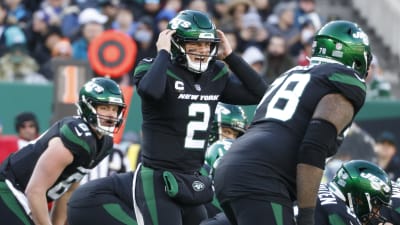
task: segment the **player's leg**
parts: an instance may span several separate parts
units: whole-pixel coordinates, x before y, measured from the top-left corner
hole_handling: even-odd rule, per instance
[[[207,218],[207,211],[204,205],[200,205],[196,206],[187,206],[183,208],[183,214],[182,216],[183,220],[183,224],[188,225],[199,225],[201,222],[202,221]]]
[[[263,200],[258,200],[246,198],[235,199],[235,200],[226,202],[222,206],[225,211],[226,208],[226,213],[228,217],[233,224],[248,225],[256,224],[275,225],[295,225],[293,213],[293,208],[277,203],[267,201]]]
[[[81,186],[76,190],[74,191],[68,204],[68,211],[67,213],[69,225],[84,225],[88,224],[105,225],[136,225],[134,210],[130,199],[132,199],[132,195],[126,191],[121,190],[127,190],[131,191],[131,188],[124,189],[125,186],[131,186],[133,174],[131,173],[123,173],[91,181]]]
[[[162,171],[143,166],[139,166],[136,172],[134,180],[134,204],[137,221],[143,220],[145,225],[153,225],[157,224],[160,225],[167,224],[182,225],[182,210],[179,204],[175,203],[165,192],[165,185],[162,176]]]
[[[4,181],[0,181],[0,220],[7,223],[7,224],[20,225],[34,225],[34,223],[33,222],[25,212],[23,208],[18,202]]]
[[[217,214],[214,217],[210,218],[207,219],[201,222],[200,225],[232,225],[227,217],[225,213],[222,212]]]

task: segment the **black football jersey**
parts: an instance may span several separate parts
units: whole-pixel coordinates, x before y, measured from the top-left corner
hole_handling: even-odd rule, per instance
[[[393,224],[394,225],[400,225],[400,185],[398,182],[392,181],[392,190],[391,203],[391,207],[382,207],[381,210],[381,215],[387,219],[387,222],[389,222]]]
[[[160,88],[164,90],[161,98],[155,99],[146,95],[146,90],[137,89],[141,98],[143,122],[142,126],[143,138],[142,144],[143,164],[155,168],[166,168],[184,171],[198,170],[204,162],[204,152],[207,145],[208,129],[213,119],[215,109],[218,101],[234,104],[256,104],[261,98],[265,90],[258,96],[251,93],[251,88],[246,88],[237,77],[231,75],[226,65],[220,61],[210,63],[209,68],[203,74],[195,74],[180,66],[170,63],[168,54],[160,52],[157,60],[164,56],[165,63],[161,66],[168,66],[163,69],[158,69],[154,59],[145,59],[135,68],[134,83],[138,88],[146,76],[153,76],[155,72],[158,77],[166,76],[166,84],[158,84],[159,80],[153,77],[151,88]],[[251,79],[255,79],[250,74],[246,74]]]
[[[361,225],[360,221],[357,218],[353,211],[346,205],[345,201],[341,199],[332,192],[328,184],[321,184],[319,189],[317,203],[315,211],[315,224],[322,225]]]
[[[74,158],[72,163],[66,167],[55,183],[51,186],[47,192],[47,197],[49,201],[57,199],[69,188],[71,184],[82,179],[82,177],[100,162],[112,150],[113,142],[112,137],[105,135],[100,141],[86,123],[79,117],[66,117],[52,125],[48,130],[37,139],[18,151],[8,157],[2,166],[0,173],[13,183],[14,187],[23,192],[24,192],[27,185],[38,160],[47,148],[50,140],[55,137],[59,137],[62,141],[65,147],[70,150]]]
[[[303,67],[295,67],[277,78],[263,97],[256,109],[254,118],[245,134],[238,138],[227,153],[222,157],[217,169],[225,176],[219,178],[224,179],[226,189],[223,193],[227,197],[240,197],[251,193],[261,198],[266,192],[271,196],[286,196],[286,199],[269,199],[290,206],[291,202],[281,202],[288,198],[296,201],[296,169],[298,152],[309,123],[321,98],[332,93],[339,93],[348,99],[354,107],[355,114],[359,111],[365,101],[365,82],[351,69],[339,64],[328,63]],[[232,179],[229,178],[229,170],[232,174]]]

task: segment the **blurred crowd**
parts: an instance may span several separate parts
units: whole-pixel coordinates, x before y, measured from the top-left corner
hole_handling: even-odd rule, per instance
[[[204,11],[210,14],[218,28],[225,32],[232,44],[236,52],[242,54],[243,58],[255,68],[266,81],[270,83],[283,72],[295,65],[308,65],[308,58],[311,53],[313,34],[330,18],[325,18],[316,11],[316,0],[310,0],[183,0],[0,0],[0,81],[22,81],[28,83],[41,83],[52,82],[54,78],[53,68],[51,63],[54,58],[74,59],[88,61],[88,47],[92,41],[106,30],[113,29],[126,33],[139,45],[136,62],[145,57],[154,57],[156,53],[155,43],[159,32],[166,28],[168,21],[176,15],[180,10],[189,9]],[[372,91],[370,97],[390,97],[390,84],[381,79],[381,70],[376,59],[372,77],[370,76]]]

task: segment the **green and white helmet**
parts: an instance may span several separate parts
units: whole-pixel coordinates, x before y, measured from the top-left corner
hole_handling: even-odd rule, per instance
[[[373,163],[363,160],[351,160],[351,161],[344,163],[337,172],[330,185],[330,186],[338,196],[345,200],[347,205],[353,210],[359,220],[364,224],[369,224],[370,220],[384,220],[378,213],[380,208],[383,206],[390,206],[390,202],[392,191],[391,181],[387,173]]]
[[[108,78],[93,78],[89,81],[80,89],[79,96],[79,100],[77,105],[78,109],[78,114],[87,122],[96,128],[97,131],[104,134],[112,136],[122,124],[123,120],[123,117],[126,105],[125,106],[123,95],[121,90],[116,82]],[[103,117],[97,113],[96,108],[98,104],[110,105],[114,105],[118,106],[118,115],[116,121],[111,121],[115,125],[110,127],[101,125],[100,120]],[[102,119],[111,120],[108,118],[104,118]]]
[[[357,71],[363,78],[367,76],[368,69],[372,59],[368,36],[358,25],[352,22],[341,20],[332,21],[323,26],[316,34],[313,44],[312,53],[312,61],[319,58],[337,61]]]
[[[209,144],[211,144],[218,140],[222,139],[221,134],[221,127],[227,127],[232,129],[238,131],[240,136],[246,131],[248,123],[247,117],[242,107],[235,105],[218,102],[215,112],[214,119],[211,126],[209,138]]]
[[[225,140],[221,140],[217,141],[208,147],[205,156],[205,164],[209,166],[210,168],[210,175],[214,176],[213,175],[216,168],[220,159],[229,149],[234,140],[232,139],[223,139]]]
[[[202,12],[193,10],[186,10],[182,11],[169,21],[167,28],[172,30],[176,30],[176,32],[173,36],[171,46],[172,58],[178,63],[182,65],[192,72],[201,73],[207,70],[210,61],[216,57],[218,49],[218,44],[220,40],[217,36],[216,27],[208,15]],[[191,61],[185,49],[185,43],[189,42],[210,42],[211,44],[209,55],[197,55],[197,57],[207,57],[206,63],[199,63]]]

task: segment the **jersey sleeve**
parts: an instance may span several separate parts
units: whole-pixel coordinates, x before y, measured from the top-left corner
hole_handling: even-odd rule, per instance
[[[360,78],[355,72],[350,72],[350,70],[339,70],[333,72],[329,74],[328,79],[331,84],[335,87],[335,89],[350,101],[354,107],[356,114],[360,110],[364,103],[366,95],[366,86],[365,81]]]
[[[80,123],[75,121],[64,124],[60,129],[60,137],[65,147],[69,149],[74,156],[74,160],[79,160],[85,165],[90,162],[90,157],[92,153],[91,150],[95,148],[92,138],[93,138],[92,134],[88,126],[84,123]]]
[[[165,91],[166,87],[167,79],[167,74],[166,76],[168,66],[171,64],[170,55],[167,51],[161,49],[155,59],[147,58],[143,59],[138,65],[135,69],[134,74],[133,82],[136,86],[139,95],[156,99],[160,99],[163,95]]]

